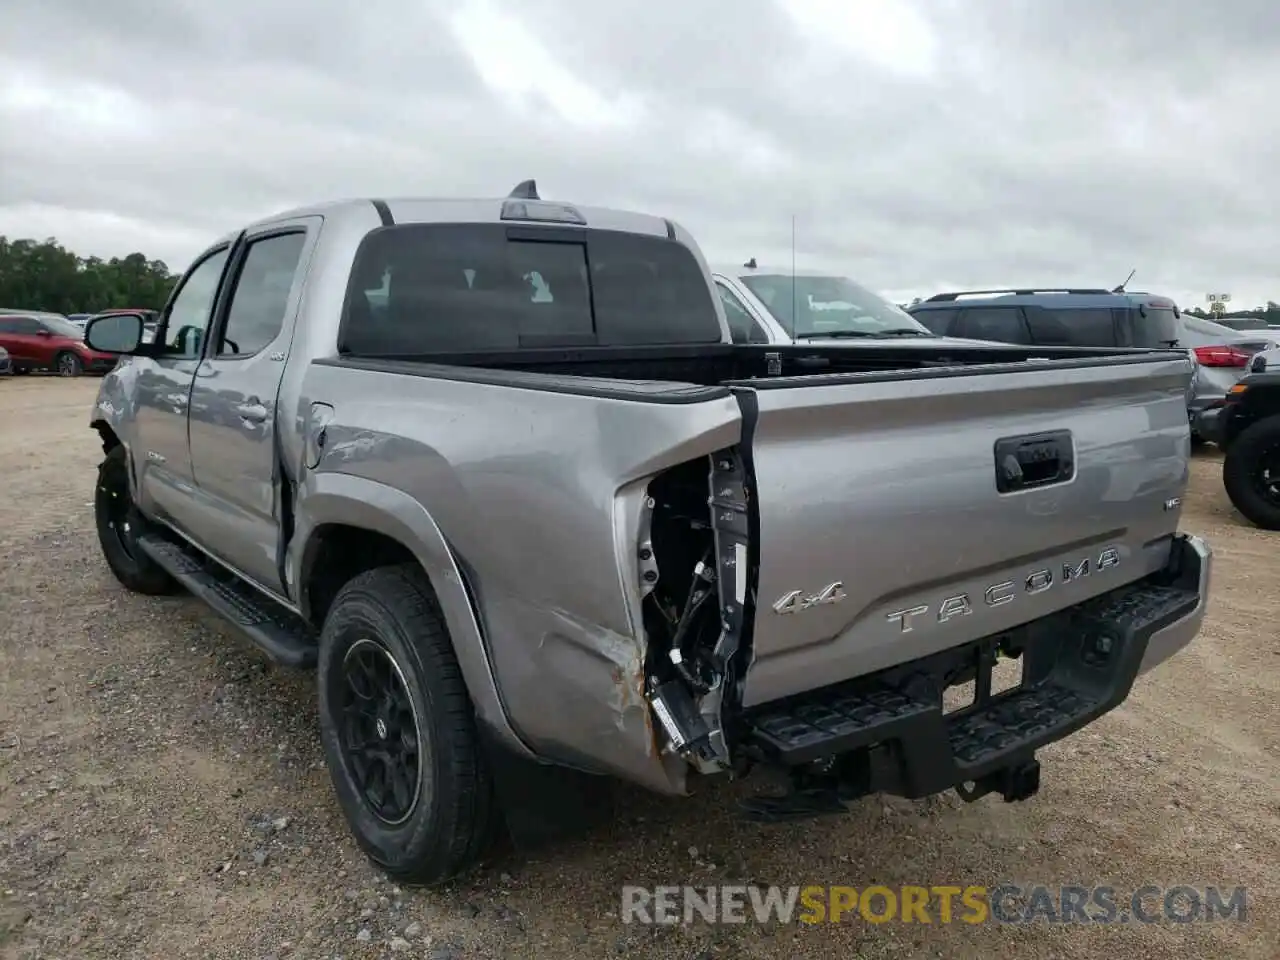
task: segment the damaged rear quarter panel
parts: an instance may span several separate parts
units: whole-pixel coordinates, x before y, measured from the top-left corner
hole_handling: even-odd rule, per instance
[[[637,547],[647,479],[668,467],[738,442],[742,424],[737,401],[721,391],[695,403],[661,403],[528,389],[318,363],[309,370],[303,396],[334,405],[319,470],[355,474],[405,491],[427,509],[462,565],[474,593],[497,688],[513,728],[541,757],[586,769],[614,774],[665,793],[683,791],[683,763],[660,754],[644,696],[645,642],[641,619]]]

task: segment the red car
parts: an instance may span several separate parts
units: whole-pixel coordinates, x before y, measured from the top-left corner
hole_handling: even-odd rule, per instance
[[[0,313],[0,344],[9,354],[13,372],[23,373],[35,370],[50,370],[65,376],[78,376],[85,372],[105,373],[113,369],[118,360],[118,356],[93,351],[83,341],[84,330],[58,314],[32,313]]]

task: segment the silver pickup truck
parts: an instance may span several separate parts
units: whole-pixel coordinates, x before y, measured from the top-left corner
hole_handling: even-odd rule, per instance
[[[769,820],[838,810],[868,792],[1028,798],[1039,787],[1038,751],[1119,705],[1139,675],[1183,648],[1200,629],[1209,585],[1210,550],[1177,528],[1189,467],[1185,353],[946,343],[735,344],[705,259],[686,230],[666,218],[540,200],[531,182],[494,201],[352,200],[279,214],[224,237],[198,257],[176,287],[150,343],[140,315],[99,316],[87,325],[88,342],[123,358],[104,381],[89,419],[105,448],[94,502],[101,547],[117,579],[142,594],[187,589],[280,664],[317,668],[321,738],[339,803],[361,848],[392,876],[430,884],[472,866],[503,827],[513,839],[547,836],[598,811],[599,786],[623,779],[672,796],[687,793],[700,778],[781,771],[788,790],[743,802],[743,815]],[[996,661],[1023,667],[1018,686],[993,688]],[[971,690],[968,706],[944,705],[944,690]]]

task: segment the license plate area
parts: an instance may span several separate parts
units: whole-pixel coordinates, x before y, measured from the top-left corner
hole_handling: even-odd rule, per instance
[[[970,652],[971,665],[942,691],[942,707],[944,715],[950,716],[972,709],[981,709],[1003,694],[1022,688],[1024,659],[1020,652],[1015,655],[1008,653],[997,643],[976,645]]]

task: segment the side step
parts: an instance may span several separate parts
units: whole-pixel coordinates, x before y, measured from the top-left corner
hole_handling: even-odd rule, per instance
[[[151,532],[138,538],[137,543],[152,559],[192,594],[203,601],[267,654],[269,658],[280,665],[299,668],[312,668],[316,665],[317,642],[313,632],[301,619],[237,577],[225,568],[196,549]]]

